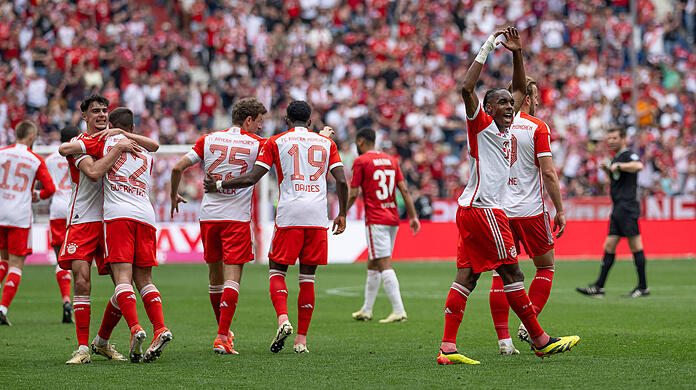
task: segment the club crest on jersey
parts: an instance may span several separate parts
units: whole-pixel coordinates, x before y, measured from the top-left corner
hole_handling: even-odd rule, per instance
[[[67,253],[72,255],[73,254],[77,251],[78,247],[78,245],[72,242],[67,244],[66,249]]]
[[[513,244],[508,250],[509,253],[511,257],[516,257],[517,255],[517,251],[515,246]]]

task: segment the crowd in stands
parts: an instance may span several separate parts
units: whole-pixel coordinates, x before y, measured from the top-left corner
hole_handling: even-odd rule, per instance
[[[458,85],[482,42],[501,25],[514,24],[522,33],[527,74],[538,80],[541,104],[537,113],[551,128],[553,153],[565,197],[607,194],[608,178],[598,167],[609,154],[602,139],[607,129],[616,125],[627,127],[631,146],[638,151],[647,168],[638,177],[643,194],[696,194],[696,1],[638,0],[637,25],[632,25],[627,0],[509,0],[487,1],[461,0],[286,0],[244,1],[86,0],[68,1],[0,0],[0,145],[13,142],[13,127],[24,118],[32,118],[41,125],[39,144],[58,144],[60,127],[80,122],[79,101],[97,91],[111,100],[111,107],[126,106],[135,111],[137,131],[166,144],[190,144],[209,131],[229,127],[232,103],[243,96],[255,96],[270,109],[264,121],[264,137],[284,130],[284,111],[289,100],[307,100],[313,107],[312,125],[315,129],[327,124],[335,127],[342,156],[348,168],[356,155],[352,140],[357,129],[368,125],[379,131],[380,147],[400,157],[402,168],[417,198],[457,198],[469,178],[465,113]],[[481,94],[489,87],[505,86],[511,77],[511,56],[504,50],[496,50],[489,58],[478,89]],[[166,203],[168,170],[177,156],[159,158],[156,197]],[[183,187],[191,196],[202,189],[193,174]],[[633,41],[637,47],[637,67],[633,79],[629,49]]]

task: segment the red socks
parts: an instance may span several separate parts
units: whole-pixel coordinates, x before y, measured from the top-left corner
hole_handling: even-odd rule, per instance
[[[148,284],[139,291],[148,317],[153,326],[153,333],[155,333],[159,330],[165,327],[163,316],[162,301],[161,296],[154,284]]]
[[[2,282],[8,271],[9,266],[8,261],[4,260],[0,260],[0,283]]]
[[[72,277],[70,272],[62,269],[58,266],[56,268],[56,278],[60,291],[62,297],[63,303],[70,302],[71,284]]]
[[[76,296],[73,297],[73,304],[78,346],[85,346],[89,345],[89,330],[91,314],[91,305],[89,296]]]
[[[118,284],[115,288],[115,295],[122,314],[126,321],[131,332],[133,331],[134,327],[139,326],[137,315],[136,298],[133,288],[130,284]]]
[[[516,282],[504,286],[505,295],[510,306],[517,315],[528,331],[531,337],[534,338],[539,337],[545,333],[539,324],[536,317],[536,313],[529,298],[525,292],[523,282]]]
[[[269,286],[270,296],[277,315],[279,317],[283,315],[287,316],[287,303],[288,293],[285,281],[286,272],[272,269],[269,272]]]
[[[530,286],[528,295],[536,313],[539,314],[548,300],[551,290],[554,273],[554,266],[550,266],[546,267],[539,267],[537,268],[535,277]]]
[[[218,324],[220,320],[220,305],[223,293],[224,285],[209,285],[209,294],[211,305],[213,309]]]
[[[16,293],[21,280],[22,270],[18,268],[14,267],[10,267],[8,271],[7,278],[3,287],[2,297],[0,300],[0,306],[8,308]]]
[[[470,292],[469,290],[460,284],[454,282],[451,287],[445,303],[445,322],[443,338],[443,343],[451,343],[455,344],[458,330],[463,318],[463,314],[465,309],[468,296]]]
[[[498,340],[502,340],[510,338],[508,323],[509,313],[509,307],[501,277],[494,271],[493,276],[493,280],[489,296],[489,301],[491,313]]]
[[[229,280],[225,282],[220,307],[220,316],[218,332],[219,336],[226,338],[229,333],[230,325],[236,309],[239,293],[239,283],[235,281]]]
[[[103,317],[100,328],[98,332],[99,337],[105,340],[109,340],[113,330],[120,320],[122,316],[115,295],[110,298],[107,304]]]
[[[298,327],[297,334],[306,336],[314,309],[315,301],[314,285],[315,281],[315,275],[303,274],[299,274],[299,293],[297,305],[298,307]]]

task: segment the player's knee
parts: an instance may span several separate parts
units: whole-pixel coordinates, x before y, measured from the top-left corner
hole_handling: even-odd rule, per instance
[[[73,282],[74,286],[74,291],[75,295],[89,295],[91,290],[91,282],[83,277],[79,277],[76,275]]]

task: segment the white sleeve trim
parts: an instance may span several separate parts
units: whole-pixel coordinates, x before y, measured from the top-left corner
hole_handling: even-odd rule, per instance
[[[195,164],[201,161],[201,159],[197,153],[192,150],[188,152],[184,155],[191,161],[191,163]]]
[[[255,164],[263,167],[270,171],[271,168],[272,167],[263,162],[257,160],[255,163]]]
[[[77,155],[77,157],[75,157],[75,165],[79,170],[79,165],[81,161],[88,157],[88,155],[84,154],[80,154],[82,155]]]
[[[477,116],[480,110],[481,106],[481,104],[480,103],[477,107],[475,112],[472,117],[469,117],[467,113],[467,119],[470,120],[474,120]]]
[[[78,144],[81,146],[82,154],[85,154],[86,152],[86,147],[83,141],[81,140],[77,140]]]
[[[552,157],[552,153],[550,152],[541,152],[543,153],[539,153],[538,152],[537,157],[543,157],[547,156]]]
[[[341,166],[341,167],[344,166],[342,162],[337,162],[333,164],[329,167],[329,171],[336,167]]]

